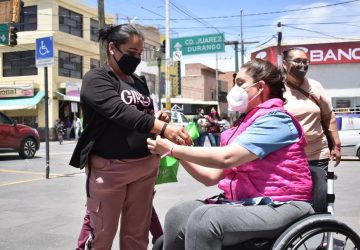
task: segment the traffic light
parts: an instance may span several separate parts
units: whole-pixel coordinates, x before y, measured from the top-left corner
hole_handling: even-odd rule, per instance
[[[9,29],[9,46],[16,46],[17,44],[17,28],[13,26],[10,26]]]
[[[160,49],[163,54],[167,53],[166,52],[166,40],[163,40],[162,44],[160,45]]]
[[[20,21],[21,4],[21,1],[19,0],[12,0],[12,10],[11,14],[12,14],[11,18],[11,22],[14,23],[19,23]]]

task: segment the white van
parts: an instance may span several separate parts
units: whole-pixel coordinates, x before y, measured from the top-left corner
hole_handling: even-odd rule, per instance
[[[360,114],[340,114],[342,115],[336,114],[336,118],[338,125],[340,141],[341,141],[341,156],[355,156],[360,158]]]
[[[171,123],[185,127],[187,126],[189,122],[188,120],[182,112],[176,111],[171,111]]]

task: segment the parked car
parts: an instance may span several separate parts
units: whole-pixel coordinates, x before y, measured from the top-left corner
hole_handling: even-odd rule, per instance
[[[37,130],[33,128],[23,124],[19,124],[14,120],[5,115],[4,113],[0,112],[0,153],[9,152],[18,152],[22,159],[29,159],[34,157],[36,152],[40,146],[40,140],[39,135]]]
[[[344,114],[340,115],[336,115],[336,119],[338,124],[339,134],[340,139],[341,143],[341,152],[342,156],[355,156],[360,158],[360,114]]]

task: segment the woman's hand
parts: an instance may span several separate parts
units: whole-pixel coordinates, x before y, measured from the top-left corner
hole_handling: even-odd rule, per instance
[[[165,130],[163,136],[173,142],[180,145],[186,145],[190,146],[194,143],[193,142],[190,136],[184,127],[168,124],[168,125]]]
[[[336,163],[334,165],[335,168],[340,163],[341,159],[341,147],[339,146],[334,146],[330,153],[330,157],[332,161],[336,161]]]
[[[149,138],[147,139],[148,147],[150,151],[152,154],[156,154],[163,155],[169,152],[170,150],[174,145],[175,144],[167,139],[163,139],[159,136],[157,136],[155,141]]]

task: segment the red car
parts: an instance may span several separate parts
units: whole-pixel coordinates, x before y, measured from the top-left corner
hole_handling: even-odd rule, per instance
[[[39,135],[37,130],[28,126],[23,124],[19,124],[14,120],[5,115],[4,113],[0,112],[0,152],[4,153],[5,152],[18,152],[22,159],[29,159],[34,157],[36,152],[40,146],[40,140]]]

